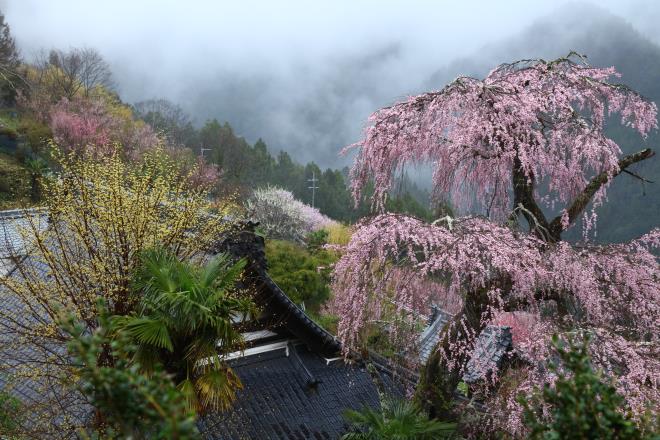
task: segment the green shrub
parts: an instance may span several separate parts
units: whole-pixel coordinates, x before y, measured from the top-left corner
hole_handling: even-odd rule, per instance
[[[48,126],[36,120],[29,117],[25,117],[20,120],[17,129],[18,133],[22,136],[27,147],[29,147],[31,153],[37,155],[42,155],[47,150],[49,141],[52,137],[52,132]]]
[[[13,107],[8,107],[6,108],[0,109],[0,123],[4,126],[12,128],[16,128],[20,120],[17,110]]]
[[[11,139],[16,140],[18,137],[18,132],[13,128],[2,125],[0,125],[0,135],[4,135],[7,136]],[[1,121],[0,124],[2,124]]]
[[[415,403],[407,400],[384,400],[381,411],[377,411],[367,407],[360,411],[346,410],[345,416],[353,425],[353,431],[344,435],[341,440],[427,440],[452,438],[455,434],[455,424],[429,418]]]
[[[521,395],[518,400],[524,408],[525,425],[531,430],[530,438],[548,440],[553,439],[616,439],[620,440],[645,438],[632,420],[623,397],[617,393],[613,385],[593,369],[588,352],[588,337],[579,345],[570,340],[567,349],[555,334],[552,344],[565,370],[560,369],[558,364],[552,363],[549,368],[558,375],[554,388],[548,385],[527,399]],[[544,417],[541,411],[542,406],[549,406],[551,410],[551,418]]]
[[[271,240],[266,243],[266,253],[269,268],[268,272],[271,277],[295,303],[300,304],[304,303],[306,307],[313,311],[318,311],[320,305],[324,303],[330,296],[330,291],[329,287],[331,266],[336,260],[334,256],[323,250],[312,253],[308,250],[294,243],[280,240]]]
[[[335,315],[329,314],[318,313],[310,312],[309,314],[312,319],[318,324],[330,333],[335,334],[337,333],[337,328],[339,317]]]
[[[328,231],[322,229],[314,231],[307,235],[305,241],[308,251],[312,253],[318,252],[322,247],[328,243],[328,239],[329,235]]]
[[[12,396],[11,394],[0,389],[0,434],[4,435],[9,439],[14,438],[11,436],[16,434],[23,414],[21,410],[22,406],[19,400]],[[0,435],[0,438],[4,438]]]
[[[121,333],[112,334],[110,320],[103,303],[99,303],[100,314],[98,327],[90,333],[82,323],[77,321],[71,316],[61,323],[63,330],[72,337],[68,345],[69,351],[79,368],[77,373],[78,381],[74,384],[97,410],[95,418],[91,422],[82,438],[103,439],[174,439],[187,440],[199,438],[194,415],[186,407],[185,400],[168,375],[158,368],[148,376],[142,373],[140,364],[131,360],[136,349],[131,343],[130,339]],[[107,357],[108,348],[112,362],[99,362]]]

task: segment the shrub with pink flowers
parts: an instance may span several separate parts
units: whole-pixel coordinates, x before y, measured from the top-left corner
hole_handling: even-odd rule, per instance
[[[78,99],[72,102],[65,98],[51,108],[49,119],[54,141],[66,150],[80,152],[88,148],[93,149],[95,153],[102,155],[110,152],[113,133],[117,130],[117,122],[112,116],[108,114],[103,103],[97,100]]]
[[[151,127],[141,121],[133,119],[132,114],[128,108],[103,96],[77,97],[71,100],[64,98],[56,104],[51,107],[46,120],[53,134],[53,139],[62,149],[80,154],[88,154],[94,157],[104,156],[112,153],[116,145],[121,145],[127,156],[134,158],[159,144],[159,139]]]

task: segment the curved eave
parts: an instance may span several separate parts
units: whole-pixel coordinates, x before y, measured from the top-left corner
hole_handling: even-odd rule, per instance
[[[252,269],[260,283],[257,295],[257,302],[265,308],[293,334],[314,351],[327,358],[335,357],[341,350],[341,344],[334,336],[314,321],[297,305],[289,298],[286,294],[270,277],[265,271]]]

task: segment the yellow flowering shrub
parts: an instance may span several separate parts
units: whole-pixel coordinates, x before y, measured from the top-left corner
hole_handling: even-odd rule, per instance
[[[65,350],[60,349],[68,337],[60,331],[57,322],[65,309],[91,329],[98,325],[97,299],[102,297],[111,314],[127,314],[135,308],[139,300],[130,287],[141,251],[156,246],[165,247],[180,259],[199,260],[216,240],[231,227],[233,202],[212,202],[203,188],[191,187],[188,177],[167,154],[158,148],[145,153],[140,162],[126,163],[118,152],[101,160],[81,160],[69,155],[57,154],[58,173],[45,184],[44,193],[45,209],[48,215],[48,226],[44,228],[38,217],[29,217],[29,226],[21,232],[30,250],[28,258],[16,255],[16,270],[0,277],[0,374],[31,383],[33,389],[45,389],[41,408],[31,410],[43,414],[45,427],[54,419],[64,420],[61,415],[49,416],[49,406],[54,407],[45,396],[61,399],[63,395],[51,392],[61,377],[73,374]]]
[[[325,226],[324,228],[328,233],[328,237],[327,241],[329,244],[336,245],[345,246],[349,243],[351,236],[352,232],[350,227],[338,222]]]

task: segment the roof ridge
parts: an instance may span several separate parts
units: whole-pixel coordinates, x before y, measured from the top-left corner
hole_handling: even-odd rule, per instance
[[[46,214],[48,213],[48,207],[33,207],[31,208],[17,208],[8,210],[0,211],[0,219],[12,219],[21,218],[27,216]]]
[[[323,341],[321,345],[333,347],[335,350],[340,351],[342,346],[337,337],[332,334],[309,317],[305,311],[293,301],[286,294],[269,275],[266,271],[259,271],[259,273],[266,285],[270,286],[273,293],[275,293],[278,300],[284,306],[295,316],[310,330]]]

